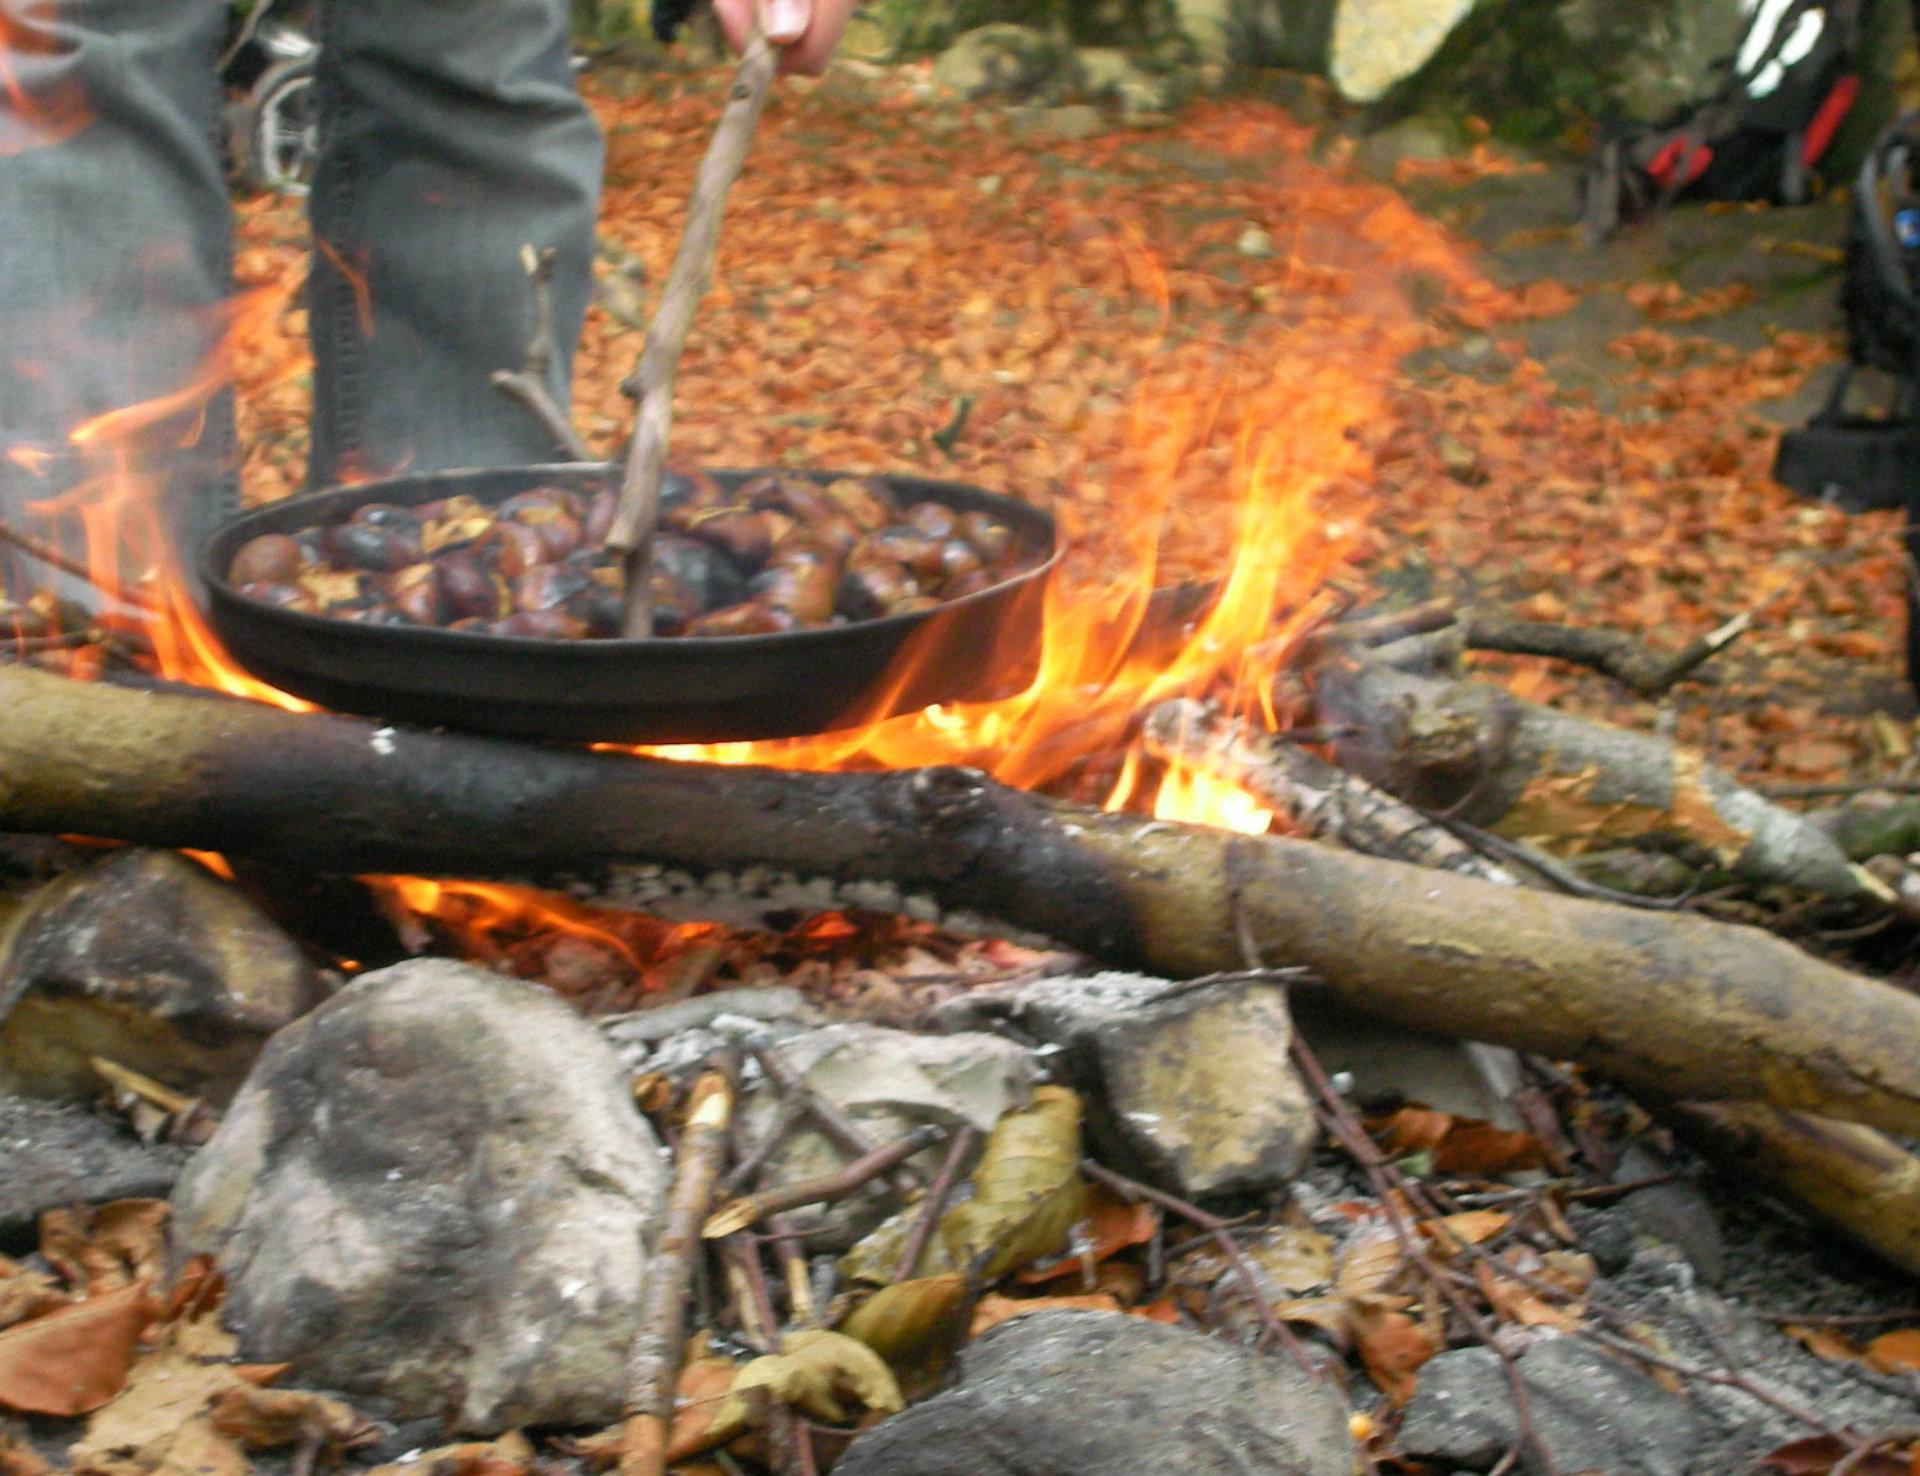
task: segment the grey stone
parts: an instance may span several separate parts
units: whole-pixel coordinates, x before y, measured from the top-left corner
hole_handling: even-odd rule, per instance
[[[1476,0],[1339,0],[1333,22],[1329,75],[1340,93],[1350,101],[1365,103],[1376,101],[1395,85],[1421,69],[1474,6]]]
[[[1168,71],[1149,71],[1121,48],[1080,48],[1077,54],[1080,90],[1087,99],[1116,106],[1124,117],[1133,118],[1168,112],[1180,99],[1176,76]]]
[[[729,1044],[780,1040],[827,1023],[827,1017],[796,988],[778,986],[721,990],[663,1006],[613,1016],[595,1022],[630,1072],[656,1071],[675,1076],[695,1068],[713,1052]]]
[[[1230,976],[1206,983],[1177,983],[1125,973],[1105,973],[1084,978],[1048,980],[1009,992],[979,992],[956,1001],[938,1016],[944,1023],[962,1024],[972,1012],[1001,1015],[1034,1039],[1063,1048],[1065,1067],[1088,1100],[1090,1133],[1100,1149],[1155,1183],[1189,1197],[1268,1191],[1281,1187],[1297,1172],[1318,1134],[1309,1098],[1290,1061],[1292,1026],[1285,992],[1255,977]]]
[[[416,960],[366,975],[274,1039],[174,1193],[176,1254],[214,1252],[231,1285],[226,1312],[248,1361],[291,1362],[298,1380],[387,1398],[401,1418],[441,1414],[460,1430],[484,1434],[527,1424],[601,1424],[617,1417],[666,1180],[662,1149],[631,1101],[619,1062],[599,1034],[547,991],[448,960]]]
[[[1683,1255],[1701,1281],[1717,1286],[1726,1279],[1726,1249],[1715,1212],[1698,1184],[1683,1178],[1635,1190],[1620,1201],[1619,1206],[1641,1232],[1663,1240]],[[1629,1145],[1613,1177],[1618,1184],[1656,1177],[1671,1171],[1673,1164],[1637,1144]]]
[[[1137,1472],[1171,1476],[1348,1476],[1357,1468],[1345,1400],[1330,1383],[1316,1382],[1285,1357],[1257,1354],[1195,1333],[1115,1313],[1055,1309],[1028,1314],[994,1328],[961,1352],[957,1385],[877,1425],[854,1441],[835,1468],[837,1476],[1108,1476]]]
[[[1560,1471],[1604,1471],[1610,1476],[1684,1476],[1700,1439],[1698,1420],[1688,1399],[1665,1389],[1642,1372],[1572,1336],[1544,1335],[1520,1356],[1517,1364],[1526,1387],[1533,1427]],[[1496,1352],[1478,1346],[1444,1353],[1424,1364],[1399,1433],[1398,1447],[1404,1455],[1483,1469],[1498,1460],[1520,1436],[1509,1384]],[[1522,1448],[1521,1469],[1530,1473],[1544,1470],[1538,1449]]]
[[[1488,1121],[1511,1131],[1524,1126],[1508,1098],[1521,1084],[1516,1058],[1506,1049],[1429,1034],[1391,1025],[1323,1001],[1304,997],[1294,1001],[1297,1024],[1328,1072],[1351,1077],[1350,1095],[1362,1103],[1398,1099],[1412,1100],[1457,1117]]]
[[[0,944],[0,1089],[26,1095],[79,1100],[97,1096],[102,1085],[88,1058],[104,1057],[187,1094],[222,1103],[231,1096],[269,1036],[319,1003],[325,994],[321,978],[294,942],[235,889],[175,852],[126,849],[44,885],[7,922]]]
[[[858,1023],[840,1023],[791,1037],[774,1047],[816,1093],[843,1111],[878,1144],[898,1139],[921,1125],[989,1131],[1005,1112],[1027,1105],[1038,1071],[1028,1051],[1002,1037],[980,1033],[925,1035]],[[791,1212],[789,1220],[815,1250],[843,1250],[886,1218],[887,1203],[856,1195],[836,1203]],[[819,1176],[844,1165],[847,1154],[808,1127],[791,1131],[769,1161],[761,1182],[771,1186]],[[780,1111],[778,1094],[757,1073],[749,1076],[740,1111],[742,1142],[755,1145],[773,1127]],[[931,1174],[944,1150],[937,1144],[912,1161]]]
[[[1088,103],[1076,103],[1040,109],[1024,110],[1014,116],[1013,125],[1016,137],[1048,137],[1070,141],[1079,141],[1097,136],[1107,128],[1107,120],[1100,108]]]
[[[970,100],[992,97],[1027,100],[1071,90],[1079,82],[1077,63],[1072,47],[1038,29],[1005,21],[974,28],[958,37],[934,62],[934,82]]]
[[[16,1254],[30,1247],[40,1211],[60,1205],[105,1203],[116,1199],[166,1197],[189,1157],[185,1146],[144,1143],[125,1127],[76,1105],[0,1095],[0,1232],[0,1254]]]

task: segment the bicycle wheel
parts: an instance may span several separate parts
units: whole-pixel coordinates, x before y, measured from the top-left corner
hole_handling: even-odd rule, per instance
[[[292,195],[306,195],[318,152],[317,121],[313,95],[314,63],[310,57],[280,62],[263,75],[253,90],[253,118],[244,170],[247,181],[257,188]]]

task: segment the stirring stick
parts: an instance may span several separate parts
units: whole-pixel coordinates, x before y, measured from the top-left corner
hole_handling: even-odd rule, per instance
[[[671,422],[674,378],[696,308],[710,283],[727,193],[741,169],[777,66],[776,50],[756,27],[746,43],[725,107],[697,175],[680,244],[633,379],[638,395],[635,431],[628,450],[617,511],[607,537],[607,546],[623,556],[625,575],[624,637],[644,637],[652,635],[652,606],[649,573]]]

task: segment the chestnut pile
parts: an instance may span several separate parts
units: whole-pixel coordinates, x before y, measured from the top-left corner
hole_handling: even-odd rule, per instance
[[[848,477],[822,482],[798,475],[765,474],[730,492],[704,473],[673,474],[653,547],[651,586],[656,634],[693,637],[764,634],[914,612],[984,589],[1016,573],[1026,559],[1011,528],[989,516],[923,500],[903,510],[872,480]],[[354,621],[558,639],[608,638],[619,634],[623,610],[622,571],[603,544],[615,510],[615,494],[547,486],[516,494],[491,507],[463,494],[411,507],[376,502],[359,506],[345,523],[254,538],[233,557],[227,577],[243,596],[279,607]]]

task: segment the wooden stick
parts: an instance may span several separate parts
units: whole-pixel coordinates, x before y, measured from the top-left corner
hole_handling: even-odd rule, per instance
[[[725,1204],[707,1220],[701,1232],[704,1239],[717,1239],[746,1229],[765,1218],[788,1210],[840,1200],[940,1139],[940,1129],[924,1125],[893,1142],[877,1148],[832,1173],[760,1190]]]
[[[802,1074],[773,1045],[753,1048],[753,1055],[771,1082],[782,1092],[798,1099],[818,1130],[838,1147],[857,1158],[872,1153],[878,1146],[863,1129],[834,1104],[813,1090]],[[897,1163],[889,1170],[889,1179],[896,1191],[904,1196],[913,1192],[923,1181],[910,1165]]]
[[[740,172],[777,66],[775,50],[756,28],[746,44],[724,110],[698,172],[679,248],[632,380],[639,400],[634,433],[628,450],[617,512],[607,538],[608,547],[625,557],[626,598],[623,636],[644,638],[653,634],[650,583],[651,549],[671,427],[674,378],[696,308],[710,282],[728,190]]]
[[[111,588],[102,585],[85,563],[4,523],[0,523],[0,542],[10,544],[37,561],[75,577],[110,597],[135,608],[150,611],[160,608],[159,601],[124,586]]]
[[[954,1134],[947,1153],[925,1197],[892,1279],[898,1283],[911,1279],[921,1260],[957,1183],[962,1165],[982,1136],[978,1130],[968,1124]]]
[[[680,1137],[667,1221],[650,1270],[641,1324],[630,1353],[628,1404],[622,1434],[620,1476],[662,1476],[666,1469],[676,1385],[686,1334],[686,1311],[696,1260],[701,1254],[700,1230],[723,1164],[735,1102],[736,1088],[731,1064],[722,1060],[704,1069],[691,1090],[685,1127]]]
[[[530,245],[522,247],[522,260],[533,292],[534,326],[521,371],[496,370],[489,382],[529,411],[571,460],[585,462],[596,459],[563,409],[551,398],[545,381],[557,355],[550,284],[557,255],[552,247],[537,251]]]

